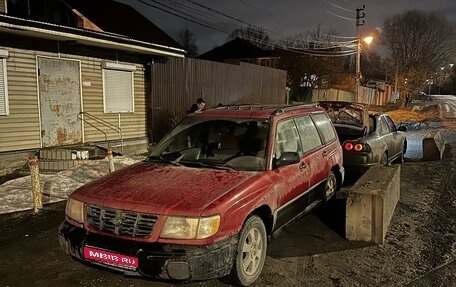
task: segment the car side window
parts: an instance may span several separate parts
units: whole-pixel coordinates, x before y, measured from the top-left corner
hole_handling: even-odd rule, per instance
[[[312,114],[311,117],[314,121],[317,128],[320,132],[322,137],[323,143],[326,144],[336,139],[336,134],[334,129],[331,123],[331,121],[327,115],[323,113],[320,113],[316,114]]]
[[[375,116],[371,115],[369,115],[368,124],[368,128],[369,128],[368,132],[371,133],[375,131],[376,129],[376,120]]]
[[[279,122],[277,126],[277,132],[275,141],[275,156],[278,160],[284,152],[297,152],[302,156],[302,151],[301,146],[300,139],[296,125],[293,119],[290,119]]]
[[[384,135],[390,132],[390,130],[388,124],[385,119],[385,117],[381,117],[380,120],[380,134],[383,135]]]
[[[302,148],[304,153],[305,153],[314,149],[321,146],[322,142],[320,136],[316,127],[310,116],[300,117],[295,119],[296,124],[298,129],[301,141]]]
[[[383,117],[385,118],[389,127],[390,132],[392,132],[396,131],[396,127],[394,123],[390,117],[388,116]]]

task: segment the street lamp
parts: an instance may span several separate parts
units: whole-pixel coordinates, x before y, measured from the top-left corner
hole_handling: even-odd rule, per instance
[[[355,86],[356,92],[356,101],[359,102],[359,91],[361,74],[360,67],[360,60],[362,48],[362,42],[360,41],[364,41],[367,45],[371,44],[374,38],[372,36],[368,36],[361,39],[362,38],[358,38],[357,43],[356,65],[356,79],[355,77],[356,84],[356,88]]]

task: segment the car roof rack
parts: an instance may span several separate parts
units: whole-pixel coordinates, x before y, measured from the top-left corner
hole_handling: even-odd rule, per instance
[[[285,112],[289,111],[296,110],[304,108],[314,108],[319,106],[315,103],[311,103],[311,104],[292,105],[288,105],[277,109],[274,113],[274,115],[279,115]]]
[[[259,110],[263,110],[267,109],[284,107],[286,105],[276,104],[267,104],[265,105],[261,104],[257,103],[259,104],[250,104],[230,105],[224,105],[216,107],[216,109],[236,110],[255,110],[253,109]]]
[[[215,109],[237,110],[252,110],[256,109],[260,110],[271,109],[277,109],[273,112],[276,113],[282,113],[288,111],[300,109],[305,108],[313,108],[318,106],[317,102],[310,104],[293,105],[287,104],[250,104],[230,105],[226,105],[215,107]]]

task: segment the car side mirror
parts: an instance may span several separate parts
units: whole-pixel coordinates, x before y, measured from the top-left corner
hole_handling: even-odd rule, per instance
[[[405,132],[407,130],[406,126],[398,126],[397,129],[399,131]]]
[[[296,152],[283,152],[280,157],[279,159],[275,159],[274,162],[274,168],[287,165],[299,163],[300,161],[300,157],[298,153]]]

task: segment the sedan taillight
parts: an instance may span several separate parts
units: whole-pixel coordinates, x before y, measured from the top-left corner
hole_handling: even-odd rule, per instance
[[[366,144],[358,142],[345,142],[343,146],[344,150],[349,151],[361,152],[362,151],[369,151],[370,149],[370,147]]]

